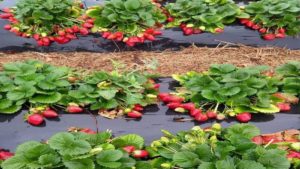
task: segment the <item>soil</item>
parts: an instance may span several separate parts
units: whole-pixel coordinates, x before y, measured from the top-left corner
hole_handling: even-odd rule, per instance
[[[195,46],[178,51],[148,52],[142,51],[131,51],[125,52],[103,53],[79,52],[66,52],[42,53],[34,52],[12,53],[0,53],[0,66],[4,63],[30,59],[35,59],[56,65],[63,65],[78,68],[82,68],[92,70],[102,70],[111,71],[113,68],[111,59],[125,64],[129,69],[138,66],[143,66],[145,61],[151,61],[159,63],[158,68],[150,73],[158,73],[162,76],[169,76],[175,73],[184,73],[188,71],[200,71],[207,70],[210,64],[217,63],[231,63],[239,66],[262,65],[268,65],[273,67],[291,60],[295,60],[300,61],[300,50],[292,50],[281,48],[260,48],[244,46],[234,47],[224,46],[222,47],[212,48],[194,47]]]

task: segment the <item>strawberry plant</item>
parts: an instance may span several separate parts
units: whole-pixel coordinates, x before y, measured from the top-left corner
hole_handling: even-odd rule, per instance
[[[150,75],[142,71],[147,69],[136,69],[132,71],[126,71],[119,68],[112,72],[105,72],[101,71],[88,74],[84,71],[77,71],[69,68],[53,66],[36,61],[28,61],[24,62],[9,63],[4,65],[3,72],[0,72],[0,112],[6,114],[16,113],[25,105],[29,106],[29,113],[25,115],[25,119],[32,125],[38,125],[42,124],[45,118],[57,118],[58,114],[55,110],[60,107],[71,113],[80,113],[84,111],[84,108],[89,106],[91,110],[99,110],[99,114],[110,118],[114,118],[121,115],[128,114],[129,117],[138,118],[142,116],[143,107],[147,105],[156,103],[159,86],[149,77]],[[139,116],[133,116],[133,114],[139,114]]]
[[[81,130],[78,132],[63,132],[53,135],[46,143],[42,143],[35,141],[30,141],[17,146],[16,155],[4,161],[0,166],[4,169],[15,169],[32,168],[33,165],[36,168],[67,168],[72,169],[76,168],[81,169],[109,168],[130,169],[135,166],[146,167],[150,165],[146,162],[142,162],[140,158],[135,158],[134,155],[123,150],[124,145],[133,145],[134,149],[138,149],[132,152],[142,151],[147,152],[141,149],[144,147],[144,139],[137,135],[131,134],[113,138],[111,132],[105,132],[88,134]]]
[[[92,30],[96,33],[98,31],[102,33],[102,37],[106,39],[117,41],[121,41],[125,42],[129,46],[133,46],[138,43],[143,43],[147,40],[151,41],[155,40],[155,36],[162,34],[158,29],[162,27],[161,23],[165,21],[165,16],[160,8],[153,2],[149,0],[110,0],[105,2],[104,6],[97,6],[87,10],[87,15],[95,20],[95,25]]]
[[[89,32],[89,28],[93,27],[93,20],[83,15],[83,6],[80,1],[74,0],[49,0],[45,1],[35,0],[22,0],[17,3],[16,7],[8,9],[2,10],[6,13],[1,14],[0,18],[9,20],[10,24],[4,26],[4,29],[8,30],[14,33],[18,36],[23,36],[21,37],[27,38],[31,37],[34,38],[39,46],[49,46],[52,42],[56,42],[60,44],[68,43],[70,40],[77,39],[76,32],[86,36]]]
[[[176,92],[172,94],[164,93],[159,95],[160,99],[167,104],[168,107],[178,112],[188,112],[196,121],[203,122],[209,119],[214,119],[223,120],[227,116],[236,117],[237,120],[241,122],[246,122],[250,121],[252,117],[251,113],[265,113],[270,114],[282,111],[289,111],[291,107],[291,103],[297,104],[299,100],[296,96],[300,93],[298,84],[299,78],[299,62],[292,62],[276,68],[278,73],[271,75],[267,73],[269,67],[263,66],[256,66],[252,67],[238,68],[230,64],[212,65],[208,71],[200,73],[190,72],[184,75],[173,75],[173,78],[178,81],[183,86],[176,89]],[[287,77],[291,75],[295,77]]]
[[[198,34],[206,31],[214,33],[218,33],[222,32],[226,24],[234,23],[236,16],[242,16],[242,13],[237,5],[233,1],[229,0],[178,0],[174,3],[169,3],[165,6],[168,13],[168,17],[167,21],[168,21],[167,27],[180,27],[183,31],[185,35]]]
[[[179,168],[183,169],[198,168],[212,168],[210,169],[218,168],[231,169],[235,168],[240,169],[250,168],[261,169],[271,168],[289,169],[291,165],[286,157],[287,153],[283,150],[280,150],[276,145],[268,146],[269,145],[263,146],[254,144],[250,139],[259,134],[259,129],[254,126],[246,124],[236,124],[224,129],[223,130],[219,124],[214,124],[211,128],[201,129],[198,125],[190,130],[180,132],[174,135],[167,131],[162,131],[165,135],[158,140],[152,142],[151,147],[155,154],[156,159],[153,160],[152,164],[155,164],[156,168],[171,169]]]
[[[232,169],[233,168],[242,169],[246,168],[257,169],[289,169],[290,167],[297,169],[299,162],[299,157],[295,155],[299,152],[298,142],[291,143],[288,149],[293,149],[292,153],[286,149],[286,145],[282,145],[277,142],[268,141],[267,144],[257,142],[261,140],[267,141],[270,137],[267,134],[261,135],[259,129],[252,125],[248,124],[236,124],[226,128],[222,128],[220,124],[214,124],[210,128],[202,129],[198,126],[186,131],[180,131],[175,135],[165,130],[162,130],[164,136],[159,139],[152,142],[150,146],[145,147],[144,140],[141,136],[134,134],[123,135],[113,138],[111,132],[107,131],[98,133],[86,128],[81,128],[71,127],[68,132],[61,132],[54,135],[45,142],[28,141],[18,146],[15,155],[5,160],[0,166],[4,169],[18,169],[29,168],[33,166],[36,168],[72,168],[84,169],[107,168],[130,169],[134,168],[141,169],[161,169],[224,168]],[[285,139],[299,141],[299,130],[284,131]]]
[[[245,15],[241,17],[240,22],[246,26],[252,29],[257,30],[262,34],[263,39],[268,40],[272,40],[276,38],[283,38],[287,35],[291,35],[293,36],[297,35],[300,31],[300,4],[298,0],[292,0],[288,1],[280,0],[261,0],[256,2],[250,2],[250,4],[246,6],[244,11]]]

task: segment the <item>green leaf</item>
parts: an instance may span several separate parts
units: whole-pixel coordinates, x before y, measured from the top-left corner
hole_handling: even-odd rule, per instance
[[[0,109],[5,109],[11,106],[12,106],[13,102],[11,100],[5,99],[1,99],[0,102]]]
[[[141,5],[139,0],[127,0],[124,4],[125,8],[129,11],[135,10],[141,7],[139,6]]]
[[[41,165],[50,166],[54,166],[60,163],[61,159],[60,160],[59,156],[52,154],[43,154],[45,155],[41,155],[38,160],[38,161]]]
[[[270,107],[265,108],[265,107],[250,106],[250,108],[258,112],[267,114],[271,114],[280,112],[280,109],[276,106],[271,104]]]
[[[118,91],[119,90],[113,89],[106,89],[108,90],[103,90],[97,91],[100,95],[101,96],[107,100],[109,100],[115,97],[115,96]]]
[[[36,94],[38,95],[33,96],[30,100],[30,102],[35,103],[43,103],[47,104],[56,103],[61,100],[62,96],[60,93],[56,92],[50,95]]]
[[[236,124],[226,128],[225,132],[226,131],[225,137],[228,138],[233,137],[231,136],[238,137],[238,136],[246,138],[251,139],[255,136],[256,136],[260,134],[260,130],[255,126],[250,124]]]
[[[21,111],[22,106],[20,105],[11,105],[11,106],[4,109],[0,109],[0,113],[7,114],[12,114],[18,112],[20,109]]]
[[[61,155],[70,155],[72,156],[79,155],[87,153],[91,150],[91,146],[90,145],[87,141],[81,140],[75,140],[75,138],[72,134],[63,132],[56,134],[49,139],[48,142],[51,148],[58,150]]]
[[[199,162],[196,160],[199,160],[197,155],[191,152],[185,151],[181,151],[183,152],[176,152],[173,157],[173,161],[177,166],[187,168],[191,168],[197,166]]]
[[[130,146],[128,145],[134,146],[138,149],[142,149],[144,145],[144,141],[143,137],[140,136],[135,134],[130,134],[126,135],[120,136],[112,140],[112,144],[116,146],[117,147],[121,147],[119,148],[126,146]]]
[[[268,169],[266,168],[260,163],[253,161],[245,160],[240,161],[237,165],[237,169]]]
[[[202,162],[198,167],[197,169],[215,169],[215,167],[214,163],[210,162]]]
[[[123,152],[119,150],[104,150],[104,151],[97,155],[96,160],[99,165],[110,168],[118,168],[123,164],[120,162],[116,162],[121,159],[123,155]]]
[[[200,160],[208,162],[213,158],[213,155],[211,151],[211,147],[206,144],[200,144],[199,146],[198,144],[195,150],[195,152],[198,156]]]
[[[216,169],[236,169],[236,167],[232,158],[228,158],[225,160],[220,160],[216,162]]]
[[[19,156],[15,156],[4,161],[1,165],[2,168],[5,169],[24,169],[28,161],[27,160],[24,156],[17,155]]]
[[[25,93],[23,91],[19,91],[13,90],[14,91],[9,91],[6,96],[7,96],[8,99],[14,101],[22,99],[25,97]]]
[[[68,169],[95,169],[95,165],[93,161],[94,160],[88,159],[78,159],[70,161],[65,161],[64,164]]]
[[[286,157],[285,156],[285,151],[277,149],[271,149],[269,150],[268,150],[263,154],[259,157],[258,162],[259,162],[264,165],[267,169],[289,169],[290,167],[290,163]]]

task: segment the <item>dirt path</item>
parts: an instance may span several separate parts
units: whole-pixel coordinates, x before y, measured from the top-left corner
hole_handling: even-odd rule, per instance
[[[296,60],[300,61],[300,50],[291,50],[279,48],[259,48],[242,46],[238,48],[227,47],[211,48],[204,48],[192,47],[184,49],[180,51],[149,52],[142,51],[111,53],[96,53],[84,52],[52,53],[25,52],[12,54],[0,53],[0,64],[15,61],[30,59],[36,59],[56,65],[64,65],[74,67],[79,67],[87,69],[104,70],[112,70],[112,66],[111,59],[114,60],[125,63],[130,68],[136,65],[143,65],[143,60],[157,60],[159,64],[158,69],[153,72],[158,73],[164,76],[168,76],[174,73],[182,73],[193,70],[198,71],[206,70],[211,63],[231,63],[240,66],[245,66],[263,64],[271,66],[275,66],[286,62],[290,60]]]

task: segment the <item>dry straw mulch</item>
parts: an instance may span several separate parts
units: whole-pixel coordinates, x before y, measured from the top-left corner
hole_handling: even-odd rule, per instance
[[[10,54],[4,53],[0,53],[0,66],[4,63],[30,59],[35,59],[56,65],[63,65],[78,68],[82,68],[92,70],[105,70],[109,71],[113,69],[111,60],[115,60],[126,64],[129,69],[137,65],[143,65],[143,61],[151,59],[157,60],[159,64],[158,68],[154,72],[162,75],[163,76],[168,76],[174,73],[183,73],[189,71],[202,71],[207,69],[211,63],[231,63],[238,66],[261,65],[261,64],[268,65],[273,67],[291,60],[295,60],[300,61],[300,50],[291,50],[280,48],[260,48],[244,46],[234,47],[224,47],[211,48],[201,47],[192,47],[186,48],[180,51],[169,51],[157,52],[135,51],[122,52],[104,53],[78,52],[59,52],[49,53],[27,52]]]

